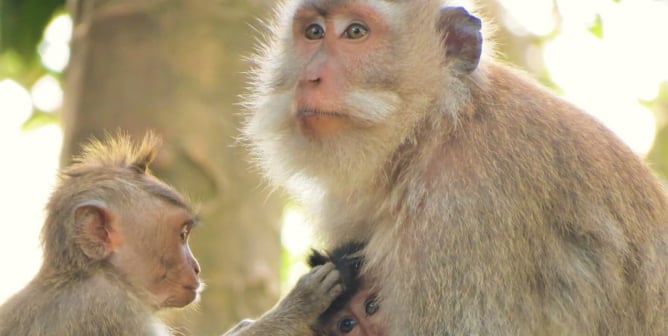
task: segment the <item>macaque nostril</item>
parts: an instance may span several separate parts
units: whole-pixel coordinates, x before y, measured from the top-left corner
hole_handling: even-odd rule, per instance
[[[304,78],[304,83],[307,84],[318,84],[322,81],[321,80],[320,76],[306,76],[308,77]]]
[[[199,275],[201,271],[200,267],[197,261],[194,261],[193,264],[193,270],[195,273],[195,274]]]

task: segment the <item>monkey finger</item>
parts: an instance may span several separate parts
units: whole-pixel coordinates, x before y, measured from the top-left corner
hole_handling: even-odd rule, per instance
[[[340,273],[338,270],[334,269],[333,270],[329,272],[321,282],[321,287],[326,288],[328,291],[337,284],[341,284],[341,278]]]
[[[336,282],[338,283],[334,283],[332,287],[328,290],[327,294],[329,295],[331,300],[333,300],[340,296],[344,291],[345,289],[344,284],[340,282]]]
[[[334,264],[330,262],[327,263],[319,266],[313,269],[313,277],[314,275],[316,281],[318,282],[322,282],[332,271],[336,269]],[[337,278],[338,276],[338,270],[337,272]]]

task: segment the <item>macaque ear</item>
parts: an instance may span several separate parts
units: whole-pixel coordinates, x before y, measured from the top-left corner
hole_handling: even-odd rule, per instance
[[[110,256],[117,247],[119,233],[115,230],[114,225],[116,217],[103,201],[88,201],[77,206],[75,210],[75,222],[77,229],[77,241],[84,254],[95,260],[101,260]]]
[[[456,69],[464,73],[469,73],[476,69],[479,63],[482,51],[482,47],[481,20],[470,14],[462,7],[443,7],[440,11],[440,18],[438,26],[443,35],[447,63],[453,62]]]

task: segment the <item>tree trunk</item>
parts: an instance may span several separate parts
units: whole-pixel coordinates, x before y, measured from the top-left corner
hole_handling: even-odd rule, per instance
[[[240,119],[237,102],[245,80],[243,73],[246,68],[241,56],[249,54],[255,40],[254,31],[250,26],[269,3],[264,1],[150,0],[138,1],[70,0],[68,4],[75,24],[71,58],[65,81],[64,140],[61,163],[69,163],[72,154],[78,152],[80,143],[91,136],[102,137],[105,131],[126,130],[138,138],[148,129],[153,129],[164,138],[164,144],[153,168],[157,175],[200,203],[204,225],[195,231],[191,241],[192,248],[202,267],[202,276],[208,285],[198,309],[184,313],[186,318],[176,318],[177,330],[184,334],[219,335],[241,318],[256,316],[273,305],[279,294],[280,241],[279,234],[282,201],[277,197],[268,197],[255,171],[251,171],[247,154],[235,141]]]

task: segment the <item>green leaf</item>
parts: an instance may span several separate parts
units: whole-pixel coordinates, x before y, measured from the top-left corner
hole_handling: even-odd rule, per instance
[[[0,79],[10,77],[17,77],[26,71],[26,66],[22,59],[17,52],[9,51],[0,55]]]
[[[602,39],[604,34],[603,24],[601,16],[597,13],[596,19],[593,25],[594,26],[589,27],[589,31],[595,36],[600,39]]]

